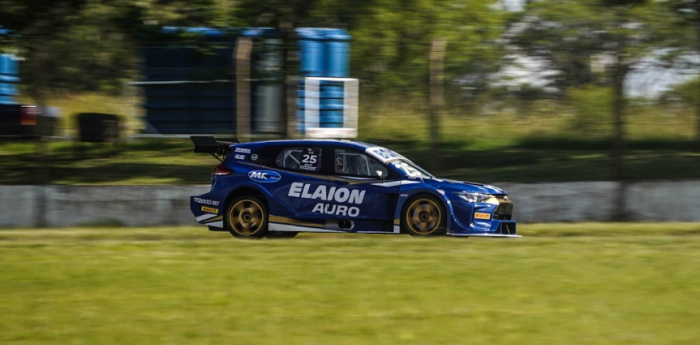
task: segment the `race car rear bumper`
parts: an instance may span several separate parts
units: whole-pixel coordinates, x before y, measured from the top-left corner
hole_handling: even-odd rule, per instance
[[[190,209],[195,217],[196,221],[200,224],[208,225],[209,227],[220,228],[224,228],[222,211],[220,205],[220,201],[213,199],[211,194],[205,194],[197,196],[190,196]]]

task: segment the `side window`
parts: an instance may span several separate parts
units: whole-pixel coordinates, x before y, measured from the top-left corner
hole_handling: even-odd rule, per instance
[[[290,147],[282,150],[276,159],[276,164],[278,167],[286,169],[313,172],[318,172],[321,168],[321,149],[316,147]]]
[[[335,149],[334,164],[334,171],[336,174],[345,175],[367,177],[379,177],[378,170],[386,178],[388,171],[384,165],[383,165],[375,159],[366,155],[355,151],[343,149]]]

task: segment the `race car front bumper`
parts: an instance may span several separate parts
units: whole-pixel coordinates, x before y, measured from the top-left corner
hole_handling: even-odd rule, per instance
[[[479,232],[474,231],[474,229],[466,228],[458,229],[460,230],[455,229],[449,234],[453,236],[470,237],[482,237],[505,238],[521,238],[522,236],[517,234],[516,229],[516,222],[509,220],[491,220],[491,225],[489,231]]]

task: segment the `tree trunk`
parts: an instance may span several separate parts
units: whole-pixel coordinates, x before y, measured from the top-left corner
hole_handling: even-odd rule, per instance
[[[700,152],[700,97],[698,97],[699,100],[695,106],[696,108],[696,121],[695,126],[696,126],[695,149],[696,152]],[[700,1],[696,1],[695,4],[696,9],[695,9],[697,13],[695,18],[696,42],[698,51],[700,52]],[[700,96],[700,86],[697,91]]]
[[[612,175],[614,180],[620,182],[621,187],[616,190],[615,201],[614,220],[625,221],[625,184],[628,177],[625,161],[626,140],[625,127],[625,114],[626,102],[624,92],[624,81],[630,66],[625,60],[622,52],[618,52],[613,73],[612,83],[613,85],[613,99],[614,135],[612,157],[613,170]]]
[[[446,41],[441,38],[434,38],[431,45],[431,49],[429,54],[430,68],[429,113],[428,111],[429,141],[430,154],[429,167],[435,174],[442,169],[440,162],[441,157],[440,152],[440,112],[444,105],[443,86],[444,55],[446,46]]]
[[[284,134],[286,138],[293,138],[297,136],[296,121],[296,106],[298,83],[299,78],[297,65],[298,61],[296,54],[292,54],[297,48],[297,39],[295,29],[299,24],[304,22],[312,8],[313,8],[317,0],[306,0],[297,3],[291,6],[289,15],[279,22],[279,28],[283,41],[282,71],[284,76],[284,85],[282,89],[281,98],[286,106],[282,107],[284,112],[285,130]]]
[[[293,23],[288,21],[282,21],[279,26],[283,42],[282,61],[282,80],[281,101],[283,105],[280,110],[283,112],[284,130],[284,137],[290,139],[296,137],[296,93],[298,76],[294,72],[295,54],[293,53],[296,48],[296,40]]]
[[[36,204],[35,227],[42,228],[47,226],[46,185],[51,182],[51,176],[52,162],[49,151],[48,138],[43,135],[42,131],[36,131],[40,128],[36,128],[34,134],[37,141],[37,153],[38,157],[35,168],[35,180],[39,186],[40,192],[36,194]],[[38,72],[35,82],[30,87],[30,94],[36,103],[37,109],[37,116],[41,115],[47,104],[48,76],[50,72],[48,67],[49,54],[47,46],[39,46],[33,66]],[[41,126],[42,119],[37,118],[37,127]]]
[[[237,43],[235,54],[236,68],[236,109],[235,120],[237,139],[241,142],[249,141],[251,137],[251,114],[250,73],[251,69],[250,60],[252,48],[252,39],[247,37],[239,37]]]

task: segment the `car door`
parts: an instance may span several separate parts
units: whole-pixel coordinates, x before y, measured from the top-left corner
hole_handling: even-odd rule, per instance
[[[324,213],[328,215],[329,219],[393,219],[393,207],[396,203],[399,185],[389,183],[395,176],[392,170],[374,158],[356,149],[340,146],[330,147],[333,163],[329,174],[328,189],[330,197],[324,207]]]
[[[277,200],[281,201],[294,214],[294,218],[325,218],[319,210],[322,206],[316,205],[323,201],[327,193],[327,178],[322,172],[322,166],[324,151],[320,145],[296,145],[282,147],[273,164],[278,169],[281,176],[279,185],[272,192]]]

